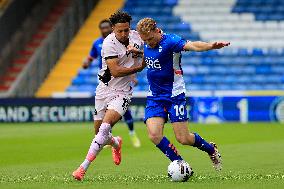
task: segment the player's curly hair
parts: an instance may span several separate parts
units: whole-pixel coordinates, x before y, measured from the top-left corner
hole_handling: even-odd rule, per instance
[[[157,24],[155,20],[151,18],[144,18],[140,20],[137,25],[137,30],[139,33],[146,34],[150,32],[150,31],[154,31],[157,27]]]
[[[130,25],[130,23],[132,19],[132,18],[128,13],[120,11],[117,12],[111,15],[111,17],[109,19],[111,22],[113,26],[118,23],[127,23],[127,21]]]

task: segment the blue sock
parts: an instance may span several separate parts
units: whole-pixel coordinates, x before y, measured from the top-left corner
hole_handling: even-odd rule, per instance
[[[127,110],[124,115],[124,117],[123,115],[124,119],[128,126],[129,130],[129,131],[133,131],[134,129],[133,119],[131,114],[130,110]]]
[[[170,141],[165,137],[163,137],[163,138],[158,145],[155,146],[160,149],[171,161],[178,160],[183,160],[183,159],[178,153],[174,145],[170,143]]]
[[[214,147],[207,142],[201,137],[196,133],[194,133],[195,137],[195,142],[193,146],[196,147],[201,150],[206,152],[210,155],[214,153]]]

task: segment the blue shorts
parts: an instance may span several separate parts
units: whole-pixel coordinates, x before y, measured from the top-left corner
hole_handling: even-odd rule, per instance
[[[186,101],[185,94],[183,93],[179,95],[178,96],[165,98],[166,97],[160,98],[162,97],[147,97],[147,104],[146,104],[144,121],[145,123],[147,119],[154,117],[160,117],[164,118],[167,122],[169,116],[171,123],[178,122],[183,122],[188,120],[187,112],[186,107]]]

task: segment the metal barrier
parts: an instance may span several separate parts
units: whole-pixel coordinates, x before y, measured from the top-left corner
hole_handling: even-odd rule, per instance
[[[83,1],[79,0],[74,0],[71,5],[61,18],[45,40],[43,41],[41,46],[37,50],[17,78],[8,91],[4,93],[0,93],[0,98],[15,97],[30,97],[34,95],[34,94],[49,72],[53,67],[68,44],[83,23],[86,18],[93,8],[97,1],[91,0],[87,0]]]
[[[14,13],[13,12],[17,10],[18,6],[21,6],[23,2],[20,2],[19,5],[17,4],[9,10],[5,16],[5,18],[1,18],[0,22],[0,26],[1,36],[0,42],[3,47],[3,50],[0,45],[0,75],[4,74],[8,67],[12,65],[13,58],[16,56],[19,51],[24,49],[26,43],[31,40],[32,36],[35,32],[39,26],[42,21],[56,2],[56,0],[42,1],[42,0],[37,2],[37,3],[34,7],[29,3],[25,6],[29,6],[33,7],[30,12],[26,11],[30,15],[26,16],[20,15],[15,15],[20,17],[22,19],[18,19],[18,22],[21,23],[20,26],[15,24],[13,26],[13,22],[17,22],[11,18],[16,17],[10,15]],[[10,23],[11,27],[6,27],[5,22]],[[4,39],[9,42],[6,44],[6,46],[3,40]],[[19,11],[22,12],[24,11]]]

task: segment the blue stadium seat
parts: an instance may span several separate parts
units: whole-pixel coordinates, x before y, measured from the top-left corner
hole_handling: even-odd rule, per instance
[[[284,90],[284,48],[255,48],[251,47],[235,48],[233,43],[232,46],[225,49],[202,52],[182,52],[182,65],[187,90],[268,90],[275,89]],[[200,40],[208,40],[206,39],[200,39],[200,35],[191,23],[184,23],[181,18],[173,13],[173,7],[178,4],[178,0],[135,0],[137,1],[126,0],[123,9],[131,14],[133,19],[132,26],[135,29],[137,22],[141,19],[147,16],[151,17],[157,20],[158,26],[162,28],[165,33],[175,33],[181,36],[185,39],[193,41]],[[284,1],[280,0],[236,0],[232,7],[231,11],[238,14],[249,13],[253,14],[256,20],[262,21],[266,28],[271,26],[265,21],[274,21],[273,23],[280,25],[284,20]],[[76,78],[73,79],[72,84],[66,91],[94,91],[98,82],[97,77],[98,72],[97,65],[97,61],[94,61],[89,69],[85,70],[80,70]],[[148,91],[148,84],[146,70],[142,72],[138,74],[139,85],[133,90],[138,91]],[[259,38],[268,38],[266,36]]]
[[[283,8],[284,3],[283,1],[273,0],[237,0],[235,5],[236,6],[232,7],[232,12],[239,13],[252,13],[256,16],[255,17],[256,20],[265,21],[271,20],[276,21],[280,21],[284,20],[284,17],[283,13],[284,7]]]

